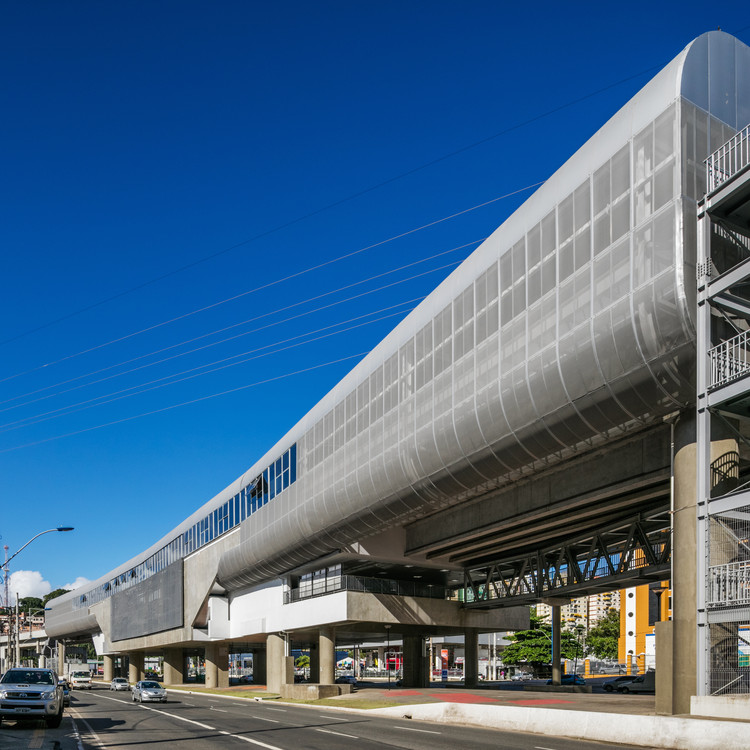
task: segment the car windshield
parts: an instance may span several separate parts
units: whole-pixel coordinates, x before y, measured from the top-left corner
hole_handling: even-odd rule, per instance
[[[8,671],[3,675],[1,683],[23,684],[54,685],[54,681],[51,673],[47,672],[33,672],[22,670],[13,669]]]
[[[156,689],[160,688],[160,686],[158,682],[150,681],[145,681],[141,683],[141,687],[145,689],[152,689],[156,688]]]

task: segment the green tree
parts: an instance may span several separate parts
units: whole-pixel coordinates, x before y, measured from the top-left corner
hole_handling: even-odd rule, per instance
[[[19,599],[19,610],[23,612],[31,612],[32,614],[37,610],[43,609],[44,605],[42,598],[30,597],[23,597]]]
[[[47,607],[46,606],[49,601],[62,595],[69,592],[69,590],[62,588],[60,588],[53,591],[46,595],[43,599],[43,606]]]
[[[589,631],[587,639],[587,646],[591,653],[602,659],[618,659],[618,641],[620,633],[620,614],[618,609],[610,608],[603,618],[592,628]]]
[[[308,668],[310,665],[310,659],[308,654],[302,654],[296,658],[295,662],[295,666],[299,668]]]
[[[532,629],[517,632],[507,637],[511,641],[502,652],[502,659],[504,664],[517,666],[524,665],[531,668],[536,673],[543,671],[551,664],[551,651],[552,641],[551,626],[542,623],[539,619],[532,615],[531,621]],[[564,630],[561,634],[561,657],[567,659],[583,658],[583,650],[575,634]]]

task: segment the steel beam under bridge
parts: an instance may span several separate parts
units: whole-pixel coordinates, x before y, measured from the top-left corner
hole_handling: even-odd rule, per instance
[[[573,540],[530,552],[524,556],[496,561],[467,569],[464,575],[465,607],[483,609],[536,603],[549,598],[570,598],[669,579],[671,544],[670,511],[667,507],[624,518],[605,527],[591,531]]]

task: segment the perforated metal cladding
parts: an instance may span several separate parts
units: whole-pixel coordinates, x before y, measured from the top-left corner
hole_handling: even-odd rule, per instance
[[[224,585],[250,584],[282,572],[369,534],[478,494],[531,470],[692,403],[695,353],[692,313],[696,202],[701,192],[697,172],[713,141],[723,141],[738,124],[726,106],[712,110],[710,91],[729,80],[708,65],[717,47],[725,47],[744,62],[731,70],[750,69],[749,49],[726,34],[710,34],[697,40],[627,105],[388,337],[303,422],[306,434],[298,439],[298,480],[280,504],[268,507],[241,527],[241,544],[222,559],[219,572]],[[750,103],[750,78],[732,72],[730,91],[735,113]],[[683,79],[683,66],[704,83],[699,87]],[[683,90],[696,98],[680,98]]]
[[[183,626],[183,564],[181,560],[170,565],[146,580],[130,588],[117,593],[111,598],[111,640],[116,641],[139,637]]]

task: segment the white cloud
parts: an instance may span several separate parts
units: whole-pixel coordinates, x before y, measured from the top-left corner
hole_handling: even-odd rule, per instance
[[[75,579],[74,583],[68,583],[64,584],[61,588],[73,590],[90,583],[90,580],[84,577],[80,576]]]
[[[33,597],[42,598],[52,590],[50,583],[42,578],[41,572],[35,571],[18,570],[11,573],[9,581],[9,597],[11,605],[15,603],[16,598]]]

